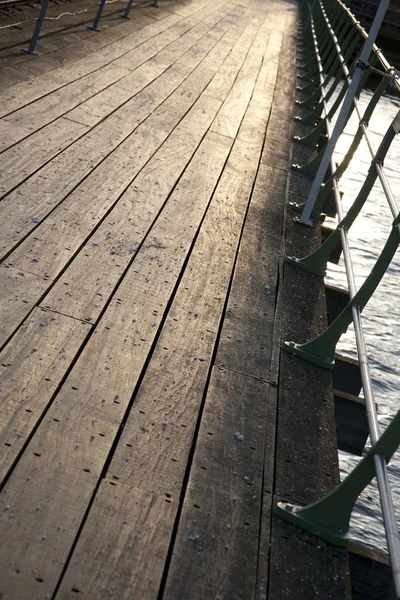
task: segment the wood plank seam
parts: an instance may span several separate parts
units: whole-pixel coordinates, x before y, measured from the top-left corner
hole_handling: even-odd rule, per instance
[[[280,382],[279,378],[280,366],[281,345],[283,336],[282,320],[283,302],[283,288],[286,248],[286,234],[288,214],[288,204],[290,185],[290,171],[289,166],[292,160],[293,146],[290,144],[287,160],[288,167],[286,168],[279,164],[274,164],[273,168],[286,173],[286,182],[284,194],[282,227],[281,234],[281,244],[278,262],[278,274],[274,321],[270,377],[277,382],[276,393],[273,397],[274,401],[271,406],[270,419],[272,423],[271,434],[266,436],[264,442],[264,464],[270,471],[264,470],[262,486],[263,494],[260,517],[260,540],[258,556],[256,586],[255,595],[261,600],[269,596],[271,561],[267,562],[268,573],[263,573],[261,569],[262,552],[266,546],[271,547],[272,539],[272,524],[273,516],[272,511],[264,516],[264,501],[270,507],[270,497],[275,491],[274,482],[275,478],[277,437],[276,432],[278,420],[278,406],[277,402]],[[282,57],[284,58],[288,51],[289,43],[289,36],[285,33],[282,45]],[[274,91],[273,104],[279,102],[282,95],[282,88],[277,84]],[[266,515],[267,521],[266,527],[269,534],[263,548],[261,536],[264,529],[263,521]],[[280,81],[280,73],[282,69],[287,71],[287,67],[283,65],[282,59],[279,66],[277,81]],[[275,459],[271,465],[267,459],[267,453],[270,449]],[[290,73],[294,76],[295,54],[292,60],[292,65]],[[272,482],[272,488],[266,487],[267,475]],[[294,113],[294,91],[292,97],[292,109],[290,115]],[[289,127],[289,140],[293,135],[293,126]],[[268,137],[268,128],[265,136]]]
[[[196,450],[197,441],[210,382],[212,371],[216,364],[216,358],[223,325],[223,320],[228,308],[229,298],[232,286],[235,269],[245,226],[247,213],[248,213],[260,163],[258,163],[257,170],[250,193],[246,211],[243,219],[241,231],[238,241],[226,295],[225,303],[223,309],[216,337],[211,360],[204,388],[203,395],[193,436],[193,440],[187,464],[187,468],[182,483],[179,505],[176,517],[175,525],[171,537],[171,541],[166,561],[160,589],[162,594],[165,590],[167,580],[180,520],[191,475],[191,468]],[[259,156],[259,160],[261,159],[262,149]]]
[[[252,375],[243,371],[230,367],[224,364],[225,365],[220,365],[216,364],[215,366],[221,366],[225,371],[234,373],[239,375],[243,375],[251,379],[265,383],[267,383],[273,387],[277,387],[278,383],[276,380],[272,379],[267,379],[263,377]]]
[[[148,36],[144,35],[144,38],[141,43],[139,39],[138,47],[139,47],[147,42],[151,39],[159,34],[157,30],[156,24],[151,24],[153,25],[148,25],[143,27],[142,29],[144,30],[154,28],[155,32],[153,36]],[[129,33],[121,39],[129,39],[132,37],[140,37],[141,30],[133,32],[135,34]],[[173,27],[178,23],[185,20],[185,17],[183,17],[178,20],[179,21],[173,20],[169,27],[166,28],[165,31]],[[80,77],[71,81],[71,80],[68,81],[64,84],[66,85],[80,79],[86,75],[90,73],[90,71],[85,73]],[[116,44],[116,43],[117,42],[113,41],[111,43],[104,46],[102,46],[102,51],[106,50],[109,46],[113,47],[112,46]],[[107,66],[105,65],[110,64],[119,58],[119,57],[113,59],[109,62],[105,62],[102,66]],[[7,106],[8,104],[7,100],[9,100],[9,98],[7,98],[8,94],[8,92],[5,96],[4,102],[4,106]],[[132,45],[126,52],[121,55],[122,56],[132,51]],[[83,60],[82,59],[78,59],[70,64],[74,65],[74,63],[78,63]],[[98,60],[98,50],[97,50],[92,53],[96,55],[96,59]],[[201,6],[195,11],[197,13],[200,9],[201,11]],[[55,71],[60,71],[63,69],[55,69]],[[33,102],[40,98],[34,98]],[[44,77],[48,77],[47,74],[44,74]],[[25,105],[18,107],[21,108],[27,105]],[[92,70],[96,70],[97,66]],[[186,19],[190,18],[190,14],[187,18]],[[21,88],[21,84],[17,84],[20,86]],[[61,85],[62,88],[65,85]],[[2,116],[6,116],[3,113]],[[55,90],[52,90],[50,93]],[[161,31],[163,31],[162,28]],[[26,87],[26,85],[23,86]],[[40,80],[40,75],[39,78]]]
[[[246,214],[247,214],[247,213],[246,212]]]
[[[66,116],[70,112],[71,108],[65,109],[64,106],[61,106],[60,109],[66,112],[60,112],[60,114],[54,116],[52,120],[46,122],[41,126],[38,127],[30,132],[30,134],[27,130],[24,136],[0,150],[0,154],[10,148],[18,144],[22,139],[26,139],[32,135],[37,131],[39,131],[50,124],[54,121],[61,117]],[[127,76],[127,74],[123,74],[120,78],[115,81],[110,83],[101,89],[96,91],[90,98],[95,98],[98,94],[105,90],[114,87],[118,81],[123,81]],[[75,109],[86,102],[87,102],[88,98],[85,98],[74,107],[73,108]],[[0,124],[3,122],[8,123],[10,115],[8,115],[0,120]],[[160,51],[155,53],[154,56],[167,49],[170,45],[174,43],[173,41],[165,47],[160,50]],[[191,30],[196,28],[197,24],[195,23],[193,27],[189,28],[184,35],[190,34]],[[213,5],[213,10],[211,14],[214,13],[218,13],[219,10],[217,2],[216,9]],[[136,66],[133,72],[142,66],[148,59]],[[61,87],[64,89],[72,86],[74,82]],[[88,125],[76,119],[70,119],[81,124]],[[90,75],[85,75],[82,79],[84,80],[90,78]],[[15,114],[18,115],[22,109],[20,107]],[[94,79],[97,80],[98,76],[98,72],[96,72]],[[35,100],[32,104],[34,105],[41,100]],[[50,93],[46,97],[50,96],[51,97],[55,92]],[[100,72],[108,66],[101,67]],[[127,102],[135,96],[133,96],[126,101]],[[209,32],[205,32],[203,37]],[[222,4],[226,1],[222,0]],[[221,15],[221,20],[223,17]],[[194,44],[197,42],[195,40]]]
[[[79,252],[82,248],[84,244],[84,242],[82,242],[82,244],[78,249],[76,253],[70,260],[66,266],[67,267],[73,259]],[[99,226],[100,227],[101,226],[101,222],[100,222],[97,228],[96,228],[92,230],[91,237],[93,234],[93,232],[95,232]],[[104,217],[106,218],[113,208],[113,205]],[[115,204],[117,203],[122,196],[123,192],[122,193],[115,202]],[[172,134],[172,132],[170,132],[171,133],[167,136],[167,140]],[[59,277],[58,277],[54,280],[57,281],[58,281]],[[142,168],[142,169],[145,168],[145,164]],[[148,160],[151,160],[151,156],[150,159]],[[157,153],[157,148],[156,151]],[[41,299],[40,302],[42,301]]]
[[[41,167],[37,169],[27,177],[19,181],[14,185],[5,190],[3,194],[0,193],[0,200],[4,199],[6,195],[10,194],[12,192],[20,185],[26,181],[29,177],[33,175],[39,171],[45,166],[50,163],[52,159],[57,158],[62,152],[56,154],[48,161],[41,165]],[[119,111],[123,110],[129,103],[132,99],[127,101],[121,106],[117,107],[111,114],[116,116]],[[134,129],[134,130],[130,132],[121,141],[110,153],[118,148],[135,130],[141,123],[139,123]],[[142,91],[145,93],[149,86],[158,81],[158,76],[155,81],[146,86]],[[161,104],[163,104],[172,94],[176,90],[172,90],[164,100]],[[180,85],[184,83],[188,78],[191,74],[187,74],[187,75],[180,84]],[[71,143],[62,150],[64,151],[71,147],[74,143]],[[84,136],[80,136],[74,141],[77,142]],[[101,125],[100,123],[95,126],[95,128]],[[37,131],[35,135],[39,135]],[[85,127],[89,127],[86,124]],[[146,118],[144,121],[148,119]],[[49,125],[46,127],[50,127]]]
[[[42,410],[40,417],[37,421],[29,434],[20,448],[18,452],[8,466],[7,470],[1,469],[0,488],[0,493],[4,486],[6,485],[11,474],[36,432],[51,407],[52,403],[60,390],[83,350],[87,342],[90,338],[94,330],[94,326],[91,324],[81,320],[70,317],[67,315],[61,315],[67,319],[72,319],[88,327],[88,332],[82,340],[75,354],[64,373],[63,377],[59,381],[50,398],[46,405]],[[44,312],[48,315],[57,314],[55,311],[50,310],[40,307],[40,310]],[[1,438],[4,434],[4,431],[1,432]],[[3,363],[1,366],[6,367]],[[4,354],[2,348],[1,352]]]

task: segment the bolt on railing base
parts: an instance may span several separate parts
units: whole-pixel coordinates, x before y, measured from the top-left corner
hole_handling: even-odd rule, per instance
[[[305,204],[305,202],[300,202],[302,203],[292,201],[290,202],[289,203],[289,207],[295,211],[299,212],[304,208]]]
[[[285,341],[283,344],[283,349],[288,353],[301,358],[316,365],[326,369],[333,370],[335,363],[334,357],[326,356],[315,354],[306,350],[305,349],[306,344],[298,344],[292,341]]]
[[[311,219],[306,220],[302,220],[301,217],[297,216],[295,217],[293,217],[293,221],[297,224],[303,225],[309,227],[309,228],[313,228],[315,224],[315,222]]]
[[[279,502],[275,508],[275,513],[286,521],[299,527],[338,547],[346,548],[347,544],[349,540],[348,533],[332,529],[324,524],[306,517],[301,512],[305,509],[300,506],[296,506],[286,502]]]

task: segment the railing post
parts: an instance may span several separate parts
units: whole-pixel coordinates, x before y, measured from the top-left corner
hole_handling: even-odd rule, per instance
[[[389,4],[389,0],[381,0],[367,39],[364,44],[361,54],[350,85],[348,89],[340,112],[327,145],[315,178],[308,198],[301,216],[298,222],[309,225],[312,223],[310,219],[314,206],[317,197],[322,184],[338,139],[342,132],[352,105],[355,96],[363,73],[363,67],[368,61],[370,54]]]
[[[289,353],[300,357],[324,368],[333,369],[335,362],[334,356],[337,343],[342,334],[345,332],[352,319],[352,311],[353,307],[357,307],[361,312],[363,310],[385,273],[399,245],[400,241],[399,225],[400,216],[393,223],[392,230],[384,247],[371,272],[355,295],[349,302],[347,306],[323,333],[312,340],[302,344],[298,344],[294,342],[284,342],[284,349]]]
[[[93,31],[99,32],[100,30],[98,27],[102,14],[106,1],[107,0],[101,0],[98,9],[95,19],[92,26],[88,26],[88,29],[95,30]]]
[[[365,203],[369,195],[378,176],[376,165],[382,164],[393,140],[398,131],[395,125],[398,115],[396,117],[388,129],[371,163],[368,174],[359,192],[352,205],[345,216],[339,223],[336,228],[332,233],[319,248],[309,255],[300,259],[295,257],[287,257],[287,262],[308,271],[321,276],[325,276],[326,266],[330,255],[333,250],[340,241],[341,229],[349,230]],[[335,177],[332,181],[336,181]],[[361,130],[363,125],[360,125]]]
[[[129,14],[133,4],[133,0],[129,0],[128,4],[124,13],[121,17],[122,18],[127,19],[129,18]]]
[[[30,54],[36,55],[35,49],[45,17],[47,11],[49,0],[42,0],[41,4],[41,8],[39,14],[31,40],[30,44],[28,49],[24,49],[23,51]]]
[[[312,214],[320,214],[325,200],[331,191],[331,187],[334,179],[339,180],[349,165],[361,141],[363,134],[363,128],[361,123],[356,134],[344,158],[337,168],[332,174],[321,189],[317,197]],[[390,82],[390,78],[384,77],[376,89],[362,117],[361,121],[366,127],[379,100],[387,88]]]

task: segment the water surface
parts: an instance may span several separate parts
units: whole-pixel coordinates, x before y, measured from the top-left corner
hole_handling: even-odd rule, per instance
[[[381,430],[385,429],[400,406],[400,252],[398,251],[380,285],[363,312],[363,327],[366,340],[375,399],[378,405],[378,413]],[[357,286],[359,288],[373,267],[391,231],[393,217],[379,182],[374,187],[358,218],[349,231],[349,239]],[[351,537],[367,545],[386,550],[386,542],[381,515],[377,486],[375,479],[361,495],[354,511],[351,524]],[[367,145],[363,141],[349,168],[341,180],[340,187],[344,192],[343,207],[345,212],[356,196],[370,167],[371,159]],[[369,129],[374,145],[378,147],[382,137],[400,108],[400,99],[393,94],[382,98],[371,121]],[[396,137],[385,160],[385,170],[395,197],[400,207],[400,135]],[[389,472],[396,512],[400,524],[400,451],[396,452],[389,467]],[[339,161],[348,147],[358,124],[358,120],[354,114],[337,146],[335,159]],[[342,257],[338,266],[329,264],[326,282],[348,289]],[[339,352],[353,358],[357,358],[353,325],[341,339],[337,348]],[[361,458],[340,451],[339,456],[341,477],[346,476]],[[366,90],[360,99],[360,107],[365,107],[373,92]],[[370,447],[369,441],[366,448]]]

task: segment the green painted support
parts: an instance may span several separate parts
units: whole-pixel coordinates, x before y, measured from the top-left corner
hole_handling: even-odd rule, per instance
[[[335,45],[331,41],[332,47],[332,51],[330,59],[324,63],[324,70],[326,74],[325,82],[327,82],[335,73],[337,68],[340,68],[340,63],[338,59],[337,51]],[[351,27],[343,27],[343,29],[340,29],[338,34],[340,38],[342,49],[347,41],[347,45],[351,40],[355,40],[357,43],[357,37]],[[327,34],[327,30],[324,33],[325,37]],[[343,34],[348,34],[346,35],[340,35],[343,30]],[[328,36],[330,39],[330,35],[328,32]],[[326,30],[326,24],[325,27]]]
[[[284,349],[289,353],[300,357],[324,368],[333,369],[335,362],[334,356],[337,343],[342,334],[345,332],[352,319],[352,307],[357,305],[361,312],[376,289],[387,269],[397,249],[400,242],[399,224],[400,220],[400,215],[394,220],[391,233],[375,265],[363,284],[353,298],[349,302],[347,306],[323,333],[312,340],[303,344],[298,344],[294,342],[284,342]]]
[[[305,87],[297,86],[295,90],[300,91],[304,93],[309,93],[313,91],[314,90],[319,89],[319,85],[316,83],[314,82],[309,84],[304,86]]]
[[[383,163],[385,157],[396,134],[393,124],[391,124],[382,140],[374,159],[371,164],[370,170],[352,206],[349,210],[346,216],[337,227],[337,235],[340,236],[339,232],[341,228],[349,229],[357,216],[368,197],[377,178],[377,173],[373,166],[377,162]],[[331,252],[340,239],[336,239],[335,245],[331,247],[330,238],[335,235],[333,233],[318,250],[303,259],[292,259],[290,262],[299,266],[304,269],[324,276],[326,267],[326,263]],[[313,160],[301,167],[297,165],[292,165],[298,172],[315,177],[317,171],[325,149],[322,149]],[[322,210],[322,205],[319,203],[314,209],[312,216],[318,220]],[[348,164],[353,156],[349,156],[347,164]],[[357,132],[357,136],[362,135],[362,130],[361,133]],[[332,176],[329,180],[332,186]],[[326,184],[323,189],[328,189]],[[354,153],[357,146],[354,146]],[[367,107],[373,110],[373,107]],[[325,250],[325,243],[327,246]],[[328,245],[330,249],[328,252]]]
[[[346,64],[350,62],[352,57],[356,52],[357,46],[359,46],[359,40],[357,40],[356,36],[352,36],[352,37],[349,41],[349,45],[345,48],[343,56]],[[339,83],[343,78],[343,70],[341,67],[337,72],[335,79],[333,83],[329,89],[326,94],[326,101],[328,101],[334,92],[337,87]],[[330,77],[334,76],[333,72]]]
[[[325,146],[314,158],[307,163],[305,165],[301,166],[297,164],[292,164],[292,168],[298,172],[307,175],[314,178],[316,174],[323,155],[324,154]]]
[[[298,142],[309,147],[315,147],[321,134],[325,133],[326,125],[326,121],[331,120],[345,94],[347,90],[347,84],[343,86],[342,90],[334,104],[329,111],[327,116],[319,122],[315,129],[306,136],[302,138],[298,137],[295,138]],[[358,85],[357,97],[365,85],[367,79],[369,75],[369,71],[366,71],[361,78],[359,86]],[[347,117],[347,122],[351,115],[354,109],[354,104]],[[354,64],[350,73],[352,73],[355,65]],[[297,118],[296,118],[296,120],[302,120]]]
[[[333,182],[334,178],[339,180],[349,165],[362,139],[363,135],[362,127],[360,126],[344,158],[338,167],[321,188],[316,200],[312,213],[312,217],[318,219],[323,209],[323,206],[326,198],[332,190]],[[376,89],[363,115],[362,120],[363,123],[368,126],[372,114],[380,98],[390,84],[390,78],[384,77]]]
[[[335,489],[320,500],[306,507],[294,506],[288,503],[281,502],[276,506],[275,511],[281,518],[339,547],[346,547],[349,539],[348,534],[351,515],[356,501],[360,494],[376,475],[374,455],[382,455],[387,464],[400,444],[400,412],[399,410],[379,439],[371,448],[368,453],[353,470]]]
[[[305,99],[301,101],[298,100],[295,102],[297,105],[312,109],[319,100],[321,95],[320,89],[320,85],[317,89],[314,89],[313,93]]]

